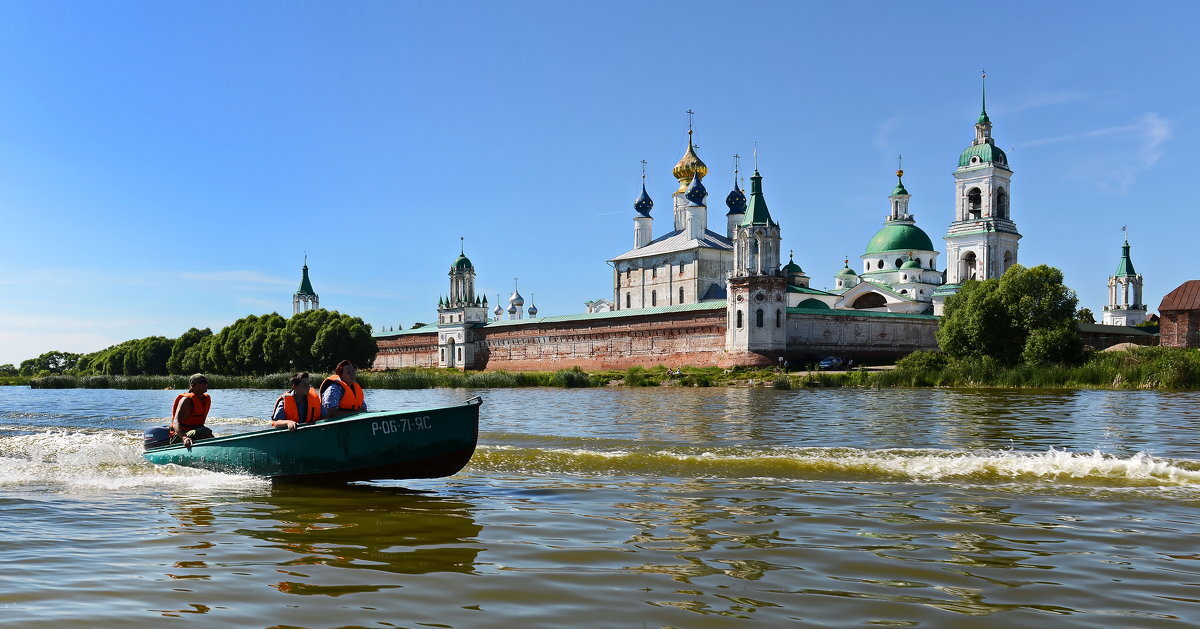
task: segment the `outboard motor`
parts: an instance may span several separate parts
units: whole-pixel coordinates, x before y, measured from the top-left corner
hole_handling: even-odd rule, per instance
[[[144,432],[144,448],[149,449],[168,445],[170,436],[169,427],[163,426],[147,428]]]

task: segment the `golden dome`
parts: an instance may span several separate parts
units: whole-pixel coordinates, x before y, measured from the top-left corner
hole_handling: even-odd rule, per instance
[[[708,168],[700,159],[695,152],[691,137],[691,132],[689,129],[689,145],[684,155],[674,168],[673,173],[680,183],[677,193],[685,193],[694,175],[698,174],[701,179],[708,174]]]

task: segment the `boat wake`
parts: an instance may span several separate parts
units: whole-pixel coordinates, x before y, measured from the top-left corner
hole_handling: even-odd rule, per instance
[[[555,474],[722,478],[991,484],[1010,483],[1030,483],[1088,487],[1173,487],[1200,488],[1200,461],[1162,459],[1143,453],[1122,457],[1096,451],[1084,453],[1055,449],[1039,452],[1000,450],[967,451],[930,449],[776,448],[626,447],[617,450],[570,447],[534,447],[523,445],[480,445],[467,471],[495,471]]]
[[[169,486],[172,490],[242,488],[252,485],[269,485],[269,481],[253,477],[217,473],[175,466],[155,466],[142,459],[142,437],[140,433],[107,429],[79,429],[46,431],[42,426],[26,431],[15,431],[0,435],[0,488],[27,488],[69,492],[104,492],[133,488],[165,488]]]

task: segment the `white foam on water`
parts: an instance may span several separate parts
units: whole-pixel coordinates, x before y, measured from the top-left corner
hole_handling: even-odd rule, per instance
[[[268,480],[257,477],[225,474],[172,465],[156,466],[144,461],[141,435],[124,431],[86,429],[69,431],[58,430],[0,437],[0,487],[33,487],[68,492],[110,491],[137,488],[160,488],[169,486],[173,489],[206,488],[230,488],[269,484]]]

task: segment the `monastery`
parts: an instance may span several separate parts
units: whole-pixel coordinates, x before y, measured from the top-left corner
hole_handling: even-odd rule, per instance
[[[612,298],[588,302],[586,313],[539,317],[535,305],[524,310],[524,299],[515,288],[506,309],[499,303],[490,311],[486,297],[475,293],[475,266],[462,251],[449,267],[449,292],[437,302],[437,323],[409,330],[374,332],[379,349],[374,368],[445,367],[462,369],[549,370],[578,366],[584,369],[619,369],[634,366],[728,366],[804,365],[830,354],[866,361],[892,360],[917,350],[937,349],[934,333],[947,296],[955,294],[964,280],[997,278],[1018,261],[1019,232],[1010,209],[1012,171],[1004,152],[995,144],[985,99],[970,145],[961,152],[955,172],[956,208],[943,237],[947,264],[939,271],[939,252],[909,209],[910,196],[899,169],[884,223],[868,242],[854,269],[847,263],[834,275],[832,290],[813,289],[805,272],[790,258],[782,263],[781,226],[770,214],[762,176],[756,163],[747,195],[736,182],[724,200],[725,220],[710,220],[709,194],[704,183],[708,170],[691,141],[673,171],[679,185],[672,195],[671,216],[658,237],[643,173],[642,190],[633,205],[633,247],[608,260],[613,267]],[[1105,323],[1132,325],[1146,317],[1141,300],[1141,275],[1134,274],[1127,241],[1118,273],[1110,279],[1110,305],[1105,308]],[[294,311],[317,305],[306,267],[301,287],[294,299]]]

